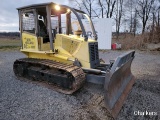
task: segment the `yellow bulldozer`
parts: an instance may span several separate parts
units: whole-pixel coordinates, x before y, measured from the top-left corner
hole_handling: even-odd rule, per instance
[[[90,18],[85,12],[72,8],[68,6],[56,4],[57,3],[49,3],[35,4],[18,8],[19,18],[19,26],[21,43],[21,47],[20,51],[24,53],[27,57],[26,58],[18,59],[14,62],[13,68],[15,75],[21,79],[26,79],[40,82],[46,84],[50,86],[55,90],[62,93],[67,94],[71,94],[76,91],[80,88],[87,82],[96,84],[100,84],[104,86],[104,100],[106,108],[112,115],[115,118],[118,114],[135,80],[131,72],[131,64],[134,57],[135,51],[131,51],[119,56],[114,60],[112,60],[107,64],[100,60],[99,57],[97,35],[94,28],[93,24]],[[88,38],[85,28],[83,24],[82,19],[88,20],[88,22],[93,33],[93,39]],[[77,29],[74,29],[71,21],[76,19],[78,22]]]

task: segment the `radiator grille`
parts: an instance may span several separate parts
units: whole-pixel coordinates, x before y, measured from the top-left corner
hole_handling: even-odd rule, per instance
[[[99,65],[99,60],[98,47],[98,43],[96,42],[94,43],[89,43],[90,59],[91,67],[94,68]]]
[[[95,50],[94,45],[90,45],[90,54],[91,52],[90,58],[91,56],[91,61],[94,61],[95,59]]]

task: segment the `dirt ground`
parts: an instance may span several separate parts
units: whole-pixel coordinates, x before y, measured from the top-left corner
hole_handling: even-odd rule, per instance
[[[103,95],[103,86],[101,86],[90,84],[85,84],[85,86],[72,95],[65,95],[39,85],[28,82],[21,81],[16,78],[13,72],[13,63],[16,59],[26,57],[18,51],[0,51],[0,120],[62,120],[104,120],[111,119],[108,113],[103,104],[104,100]],[[132,72],[136,78],[136,82],[133,87],[119,114],[117,118],[119,120],[153,120],[160,120],[160,53],[156,52],[146,52],[136,51],[136,55],[132,65]],[[101,51],[99,56],[107,62],[112,59],[126,51],[111,51],[105,52]],[[154,113],[154,115],[136,115],[147,111],[147,112]]]

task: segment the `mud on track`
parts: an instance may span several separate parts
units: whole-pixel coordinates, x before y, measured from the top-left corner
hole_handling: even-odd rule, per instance
[[[29,120],[33,119],[38,120],[38,119],[45,120],[52,120],[50,119],[59,120],[104,120],[111,119],[107,111],[104,107],[103,94],[103,86],[99,86],[91,84],[85,84],[85,86],[72,95],[65,95],[39,85],[28,82],[24,82],[19,80],[15,77],[12,69],[14,60],[20,58],[26,57],[23,54],[17,51],[0,51],[0,119],[7,120]],[[138,119],[142,120],[149,119],[160,119],[160,54],[156,53],[150,53],[137,51],[135,59],[132,66],[132,71],[136,78],[136,82],[132,90],[124,104],[118,116],[118,120]],[[124,52],[112,51],[107,52],[100,52],[100,57],[108,62],[110,58],[112,59]],[[134,115],[134,111],[138,111],[142,112],[147,111],[153,112],[157,112],[158,115],[142,116]]]

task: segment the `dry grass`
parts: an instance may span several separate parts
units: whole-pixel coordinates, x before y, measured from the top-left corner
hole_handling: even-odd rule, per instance
[[[122,45],[122,48],[120,48],[126,50],[131,49],[145,49],[146,47],[146,46],[145,42],[148,41],[149,37],[147,34],[139,35],[133,36],[135,35],[130,34],[126,34],[124,35],[120,35],[118,40],[117,41],[115,36],[113,36],[112,43],[118,43]]]
[[[133,34],[127,33],[120,34],[118,39],[117,40],[116,36],[112,36],[112,43],[120,43],[122,45],[122,49],[139,49],[143,50],[147,48],[147,44],[153,43],[156,44],[160,43],[160,26],[153,26],[155,27],[151,27],[149,31],[150,32],[147,32],[143,34],[134,36]]]
[[[20,48],[20,42],[19,38],[7,37],[0,37],[0,50],[16,50]]]

